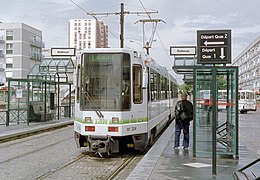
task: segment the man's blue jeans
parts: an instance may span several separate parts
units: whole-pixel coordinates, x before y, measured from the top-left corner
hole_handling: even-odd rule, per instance
[[[190,147],[189,146],[189,125],[191,124],[185,124],[183,125],[179,122],[178,121],[175,125],[175,138],[174,147],[179,147],[180,145],[180,138],[181,130],[183,129],[184,138],[183,139],[183,144],[184,148]]]

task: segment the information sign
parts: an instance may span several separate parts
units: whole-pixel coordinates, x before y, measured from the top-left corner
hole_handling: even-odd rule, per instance
[[[197,31],[197,48],[198,50],[197,55],[198,53],[197,59],[197,63],[204,64],[224,64],[231,63],[231,30],[201,30]]]

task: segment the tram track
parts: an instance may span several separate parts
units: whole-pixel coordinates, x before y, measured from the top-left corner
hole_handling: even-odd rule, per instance
[[[35,179],[40,180],[52,178],[52,176],[55,176],[55,174],[58,174],[66,171],[82,161],[82,163],[86,163],[85,161],[86,159],[90,159],[91,161],[102,160],[100,159],[105,160],[105,161],[99,161],[100,165],[102,164],[104,169],[102,170],[98,170],[101,172],[106,172],[106,173],[101,174],[99,177],[93,177],[96,179],[102,179],[111,180],[117,178],[118,174],[125,170],[129,165],[131,163],[137,159],[138,158],[139,158],[140,153],[135,154],[127,155],[127,157],[121,158],[119,157],[122,155],[116,155],[115,159],[116,158],[120,158],[121,160],[121,163],[114,168],[111,169],[109,173],[108,173],[106,169],[106,158],[97,156],[96,157],[89,154],[85,152],[83,152],[74,159],[49,171],[36,177]],[[113,157],[111,160],[107,159],[108,161],[109,162],[113,161]]]
[[[41,148],[38,148],[31,151],[27,151],[27,152],[13,157],[8,159],[6,159],[2,161],[0,161],[0,165],[1,164],[12,161],[13,160],[17,160],[18,158],[22,158],[29,155],[33,154],[33,153],[41,151],[51,147],[59,145],[59,144],[70,140],[74,138],[73,137],[69,137],[69,138],[64,139],[58,142],[54,142],[54,143],[48,145]]]
[[[115,170],[105,179],[110,180],[111,180],[115,178],[118,174],[126,168],[134,159],[135,157],[136,159],[137,155],[132,155],[130,156],[117,167],[116,170]]]
[[[60,133],[60,131],[54,131],[56,130],[63,129],[67,127],[69,128],[68,131],[71,131],[70,127],[73,127],[70,125],[66,125],[68,126],[64,126],[52,128],[46,129],[39,131],[28,133],[26,133],[23,135],[2,140],[0,140],[0,150],[4,148],[6,148],[12,146],[13,144],[20,145],[18,144],[26,143],[28,140],[27,138],[31,138],[29,140],[32,141],[41,138],[47,137],[51,134],[48,133],[52,133],[53,136]],[[2,144],[7,143],[4,145]],[[20,141],[17,141],[18,140]]]
[[[0,158],[0,166],[4,168],[0,170],[0,174],[3,173],[10,179],[16,177],[20,177],[32,179],[100,179],[112,179],[117,180],[126,178],[136,166],[142,158],[149,150],[152,146],[148,146],[145,151],[141,152],[133,151],[118,154],[106,155],[102,158],[97,154],[86,151],[88,149],[77,151],[74,145],[73,137],[71,134],[71,129],[70,128],[52,133],[47,133],[42,136],[32,137],[18,140],[17,143],[9,142],[2,144],[5,148],[0,149],[2,152],[6,152],[5,155]],[[19,171],[12,172],[10,168],[19,167]],[[154,138],[155,142],[161,133]],[[7,144],[11,144],[10,148]],[[21,141],[25,143],[18,143]],[[28,142],[24,140],[27,139]]]
[[[66,163],[65,164],[58,167],[43,174],[35,178],[35,179],[40,180],[47,178],[53,174],[57,172],[70,166],[71,165],[80,161],[84,158],[85,158],[86,154],[83,153],[79,155],[79,156],[72,160]]]

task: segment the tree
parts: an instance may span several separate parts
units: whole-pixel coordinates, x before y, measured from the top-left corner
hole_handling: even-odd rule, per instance
[[[179,94],[188,93],[186,94],[191,95],[193,92],[193,86],[190,84],[183,84],[178,86],[179,90]]]

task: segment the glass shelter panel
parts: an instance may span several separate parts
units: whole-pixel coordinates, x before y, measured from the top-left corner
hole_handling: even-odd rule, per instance
[[[197,157],[209,157],[212,155],[212,151],[213,143],[216,142],[216,151],[217,155],[237,155],[237,145],[238,113],[238,101],[237,97],[238,92],[237,87],[237,68],[225,68],[216,68],[216,82],[213,82],[213,77],[212,68],[196,69],[194,73],[196,80],[194,86],[195,93],[194,94],[194,106],[195,112],[194,131],[195,153]],[[216,140],[212,138],[212,134],[213,126],[216,126]],[[218,107],[213,107],[213,97],[216,97],[216,106]],[[216,120],[216,124],[213,123],[213,119],[215,116]],[[217,92],[215,96],[213,96],[213,92]],[[213,116],[213,111],[216,112],[214,117]],[[216,91],[213,91],[214,87]]]
[[[194,121],[196,130],[196,145],[195,143],[197,157],[198,156],[202,154],[210,154],[212,150],[211,146],[212,142],[211,128],[212,126],[212,109],[211,105],[212,93],[212,76],[211,69],[207,69],[203,70],[195,71],[196,75],[195,94],[194,93],[196,103],[194,103],[195,111],[196,116]]]

